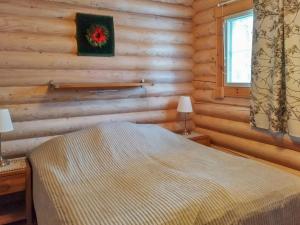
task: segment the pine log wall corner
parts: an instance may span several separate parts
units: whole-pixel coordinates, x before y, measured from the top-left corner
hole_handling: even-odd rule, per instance
[[[195,37],[194,45],[195,53],[193,58],[195,63],[193,70],[194,76],[194,84],[195,90],[193,94],[195,102],[194,108],[196,113],[193,118],[197,131],[209,135],[215,147],[226,148],[241,152],[250,155],[300,170],[300,141],[286,136],[272,136],[268,133],[252,129],[249,124],[249,99],[245,98],[238,98],[226,97],[221,100],[215,98],[217,68],[216,67],[218,39],[215,14],[217,6],[218,0],[194,0],[193,7],[195,14],[193,18],[194,26],[193,32]]]
[[[191,94],[193,90],[192,58],[193,54],[192,15],[193,17],[192,0],[79,0],[54,0],[50,1],[36,0],[5,0],[0,2],[0,107],[9,108],[13,118],[15,131],[4,135],[3,149],[6,156],[12,156],[23,155],[41,143],[52,137],[93,125],[102,121],[131,121],[139,123],[155,123],[172,130],[181,130],[183,125],[176,111],[178,96]],[[112,58],[88,57],[76,57],[77,48],[75,36],[75,12],[114,16],[115,24],[116,56]],[[79,90],[67,91],[50,91],[47,86],[50,79],[59,82],[137,82],[142,79],[148,80],[155,83],[154,86],[109,92]]]

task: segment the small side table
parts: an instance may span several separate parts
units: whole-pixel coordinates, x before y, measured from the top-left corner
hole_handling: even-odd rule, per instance
[[[31,170],[29,165],[25,158],[18,158],[16,159],[11,159],[10,164],[4,167],[0,167],[0,224],[6,224],[24,220],[26,219],[27,225],[32,225],[32,199],[31,176]]]
[[[193,131],[192,131],[190,135],[186,135],[180,134],[184,137],[188,139],[204,145],[209,146],[211,145],[211,143],[210,139],[208,135],[203,134]]]

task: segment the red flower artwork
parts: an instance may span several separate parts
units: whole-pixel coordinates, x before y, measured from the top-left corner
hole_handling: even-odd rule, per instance
[[[100,48],[107,44],[109,36],[109,33],[107,28],[103,26],[99,25],[92,25],[87,31],[86,37],[88,41],[92,46],[96,47],[100,47]]]
[[[97,27],[94,31],[94,33],[92,33],[92,40],[98,43],[101,42],[105,42],[107,39],[107,35],[106,37],[105,32],[103,28],[99,27]]]

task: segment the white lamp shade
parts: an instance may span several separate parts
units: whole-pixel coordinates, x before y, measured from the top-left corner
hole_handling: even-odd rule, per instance
[[[0,133],[4,132],[8,132],[13,130],[13,127],[10,114],[8,109],[0,109]]]
[[[181,96],[179,100],[178,106],[177,109],[178,112],[186,113],[190,113],[193,112],[192,104],[191,101],[190,97],[186,96]]]

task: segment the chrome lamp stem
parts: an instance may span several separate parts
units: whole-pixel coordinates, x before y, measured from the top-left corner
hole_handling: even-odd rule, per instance
[[[184,127],[183,135],[190,135],[191,133],[187,128],[187,117],[188,113],[184,113],[185,129]]]
[[[0,135],[0,167],[3,167],[9,165],[9,161],[3,158],[2,154],[1,141],[1,132]]]

